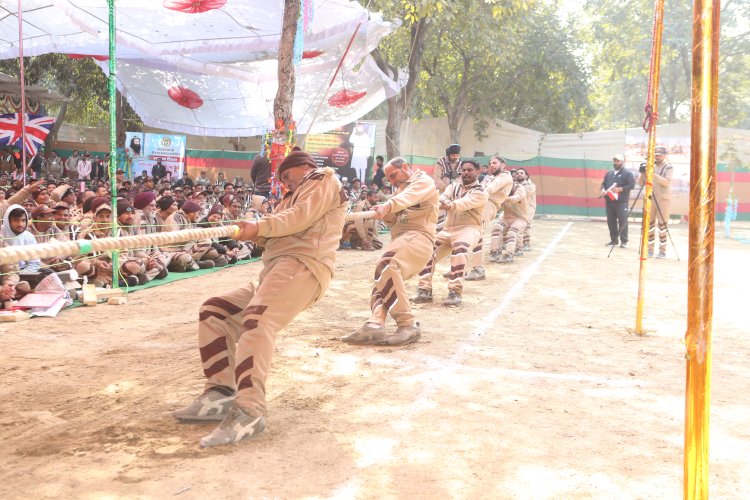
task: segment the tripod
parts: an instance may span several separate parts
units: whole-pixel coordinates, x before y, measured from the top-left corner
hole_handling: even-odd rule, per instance
[[[657,209],[658,217],[665,222],[665,230],[675,252],[678,261],[680,260],[677,251],[676,246],[674,243],[668,228],[668,221],[664,219],[664,218],[657,200],[652,193],[651,198]],[[644,185],[641,186],[628,211],[626,219],[629,219],[634,208],[644,189]],[[618,239],[620,238],[623,230],[623,226],[620,226],[618,233]],[[615,246],[616,245],[612,245],[607,257],[609,258]],[[658,221],[651,221],[656,224],[655,229],[658,229]]]

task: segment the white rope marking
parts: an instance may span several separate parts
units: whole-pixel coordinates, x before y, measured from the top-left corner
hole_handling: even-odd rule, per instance
[[[466,342],[442,365],[443,369],[455,369],[459,367],[465,354],[472,351],[471,345],[483,337],[518,294],[522,292],[523,288],[537,271],[542,263],[554,250],[573,224],[572,221],[564,226],[532,264],[525,268],[520,278],[512,288],[506,293],[501,302],[480,321],[480,326],[472,332]],[[406,430],[411,428],[411,418],[417,413],[431,407],[428,402],[437,391],[437,384],[433,380],[429,380],[425,385],[424,389],[420,392],[404,413],[402,418],[396,423],[397,427]]]

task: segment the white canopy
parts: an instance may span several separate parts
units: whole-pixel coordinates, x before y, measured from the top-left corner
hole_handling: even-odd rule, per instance
[[[199,135],[226,136],[258,135],[273,125],[272,107],[277,88],[276,60],[280,38],[283,4],[281,0],[122,0],[117,3],[117,86],[147,125]],[[327,130],[354,121],[400,89],[377,68],[369,54],[397,25],[368,12],[358,3],[345,0],[314,0],[312,15],[304,37],[304,56],[297,68],[297,81],[293,111],[300,130],[305,132],[314,117],[313,132]],[[108,55],[108,11],[104,0],[25,0],[23,5],[24,55],[38,55],[51,52],[100,56]],[[18,24],[15,0],[0,0],[0,59],[18,57]],[[328,84],[356,32],[336,79],[327,95]],[[106,71],[107,63],[100,61],[100,67]]]

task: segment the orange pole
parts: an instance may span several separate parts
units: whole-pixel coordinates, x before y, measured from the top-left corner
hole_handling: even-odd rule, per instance
[[[720,0],[694,0],[693,24],[692,94],[691,117],[691,159],[690,182],[688,284],[688,321],[685,339],[687,352],[684,472],[684,499],[708,499],[708,478],[712,316],[713,310],[713,266],[714,256],[718,97],[718,73],[720,20]]]
[[[651,65],[648,101],[646,108],[647,117],[644,123],[644,127],[648,133],[648,147],[641,233],[639,275],[635,333],[642,336],[645,332],[642,325],[645,299],[645,282],[647,262],[648,240],[652,200],[654,161],[654,153],[656,141],[656,122],[658,115],[658,108],[660,65],[663,25],[664,9],[664,0],[655,0],[654,18],[651,54]]]

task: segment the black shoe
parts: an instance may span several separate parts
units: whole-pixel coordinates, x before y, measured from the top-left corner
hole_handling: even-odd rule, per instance
[[[627,242],[623,242],[619,244],[620,248],[626,249],[627,247]]]
[[[206,260],[204,261],[197,262],[197,264],[199,269],[210,269],[215,267],[216,265],[214,261],[210,260]]]
[[[167,277],[169,273],[168,269],[166,268],[162,268],[155,278],[156,279],[163,279]]]
[[[140,274],[136,276],[138,281],[138,285],[143,285],[147,283],[149,281],[145,274]]]
[[[433,298],[431,290],[419,289],[418,287],[417,292],[417,296],[411,300],[415,303],[425,303],[432,302]]]
[[[606,242],[605,246],[617,246],[618,244],[617,242],[611,241],[607,243]]]

